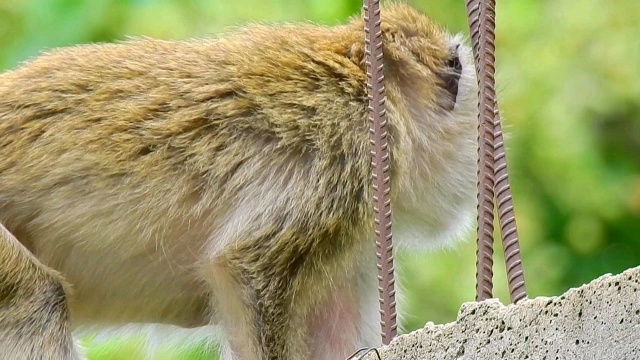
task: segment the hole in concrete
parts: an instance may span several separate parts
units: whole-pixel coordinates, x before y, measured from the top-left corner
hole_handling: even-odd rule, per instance
[[[498,329],[500,333],[504,332],[504,331],[506,327],[506,325],[504,321],[501,321],[500,326],[499,324],[499,329]]]

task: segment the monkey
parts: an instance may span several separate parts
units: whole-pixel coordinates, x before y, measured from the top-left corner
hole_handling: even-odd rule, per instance
[[[362,16],[356,16],[339,25],[299,24],[248,24],[209,38],[166,40],[137,37],[111,43],[77,45],[49,50],[0,75],[0,221],[3,225],[0,249],[0,359],[83,359],[71,333],[80,326],[140,323],[167,324],[190,329],[213,324],[223,329],[221,354],[224,360],[343,360],[361,346],[379,346],[377,293],[366,67]],[[436,249],[456,242],[471,228],[476,201],[477,85],[471,52],[462,35],[454,35],[425,14],[402,2],[389,2],[381,7],[394,240],[398,249]]]

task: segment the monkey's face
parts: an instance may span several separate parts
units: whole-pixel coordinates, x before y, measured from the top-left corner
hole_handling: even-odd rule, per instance
[[[394,203],[394,233],[399,239],[399,245],[418,245],[429,248],[443,246],[461,238],[470,228],[476,204],[477,128],[477,85],[471,48],[462,41],[462,37],[449,34],[426,17],[406,6],[394,4],[383,19],[382,29],[385,36],[385,63],[386,89],[392,151],[395,166],[393,191]]]
[[[471,49],[463,40],[461,35],[452,35],[435,23],[425,15],[406,5],[398,3],[389,5],[382,12],[382,27],[385,55],[385,73],[390,83],[389,90],[391,98],[399,98],[409,101],[411,106],[418,106],[422,112],[426,110],[439,117],[458,116],[463,112],[476,111],[477,88],[474,65]]]

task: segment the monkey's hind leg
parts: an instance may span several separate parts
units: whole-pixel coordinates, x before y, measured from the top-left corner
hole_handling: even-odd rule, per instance
[[[75,348],[70,328],[69,316],[63,278],[40,262],[0,223],[0,360],[77,360],[81,359]]]

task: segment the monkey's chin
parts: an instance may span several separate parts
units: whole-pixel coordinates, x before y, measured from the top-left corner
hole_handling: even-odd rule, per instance
[[[403,252],[408,252],[423,251],[428,252],[451,248],[469,238],[473,229],[475,211],[466,208],[456,210],[444,217],[438,218],[418,212],[407,213],[401,212],[393,217],[392,232],[394,243],[394,247]]]

